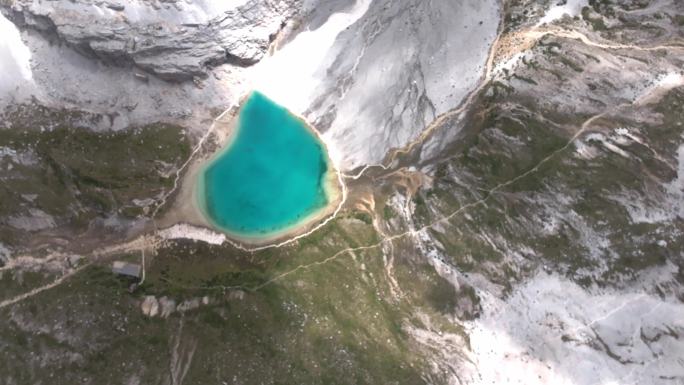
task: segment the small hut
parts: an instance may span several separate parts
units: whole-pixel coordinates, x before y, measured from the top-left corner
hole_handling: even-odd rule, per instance
[[[120,275],[137,278],[140,278],[141,274],[141,266],[137,264],[130,263],[121,261],[114,261],[112,268],[113,273]]]

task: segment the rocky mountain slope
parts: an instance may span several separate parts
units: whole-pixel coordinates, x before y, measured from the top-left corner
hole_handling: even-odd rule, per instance
[[[684,111],[684,8],[678,0],[561,1],[533,0],[479,1],[245,1],[220,3],[135,1],[121,2],[14,1],[1,3],[0,82],[0,316],[0,383],[7,384],[242,384],[313,383],[546,384],[677,384],[684,381]],[[338,214],[315,232],[278,246],[248,252],[211,229],[193,227],[182,220],[184,177],[193,164],[216,151],[229,111],[254,86],[308,119],[322,133],[342,174],[348,195]],[[143,284],[110,274],[114,259],[144,264]]]
[[[301,8],[301,1],[228,1],[223,4],[204,1],[189,4],[181,1],[159,2],[136,1],[132,2],[48,2],[18,1],[12,3],[5,14],[19,26],[39,31],[47,39],[60,41],[84,55],[99,59],[109,64],[120,65],[132,64],[165,80],[179,81],[208,76],[208,71],[211,67],[229,62],[239,65],[253,64],[261,59],[281,26]]]

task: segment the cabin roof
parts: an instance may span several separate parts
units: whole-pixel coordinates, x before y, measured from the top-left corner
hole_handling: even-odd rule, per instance
[[[113,273],[121,275],[129,276],[139,278],[141,274],[141,266],[137,264],[130,263],[121,261],[117,261],[113,263],[112,269]]]

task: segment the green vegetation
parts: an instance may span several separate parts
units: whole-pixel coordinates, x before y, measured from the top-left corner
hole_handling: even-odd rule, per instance
[[[524,76],[516,75],[518,74],[514,74],[511,76],[517,79],[533,85],[538,85],[538,83],[532,79]]]
[[[439,277],[434,285],[431,286],[427,296],[428,302],[436,310],[442,313],[453,313],[456,306],[457,296],[457,292],[453,285],[444,279]]]
[[[8,270],[0,272],[0,302],[29,291],[35,288],[53,281],[56,277],[58,275],[47,271],[33,271],[11,270]]]
[[[684,15],[678,14],[674,16],[674,22],[679,26],[684,26]]]
[[[425,360],[411,348],[403,327],[406,305],[391,302],[380,247],[340,254],[337,259],[318,264],[346,247],[376,243],[377,237],[372,226],[352,215],[334,220],[320,232],[321,240],[315,243],[301,242],[291,247],[252,254],[229,248],[190,242],[174,242],[159,250],[148,270],[148,282],[134,294],[127,293],[127,282],[114,276],[104,267],[90,267],[61,286],[25,301],[11,311],[24,318],[31,312],[30,322],[12,321],[0,331],[0,338],[7,342],[0,347],[0,371],[14,380],[31,383],[50,374],[51,384],[90,383],[124,383],[136,377],[142,383],[166,382],[173,357],[189,364],[183,384],[230,383],[284,383],[331,384],[384,383],[409,384],[424,383]],[[177,312],[167,319],[144,317],[138,308],[142,295],[166,295],[178,301],[207,295],[212,303],[181,315]],[[432,295],[433,300],[443,311],[449,311],[449,298],[444,286],[437,286]],[[44,325],[61,328],[65,333],[35,333]],[[255,291],[250,289],[285,273],[290,273]],[[222,289],[219,285],[240,285],[246,289]],[[16,358],[26,362],[21,366],[9,364]],[[67,363],[64,359],[75,355],[79,358]],[[7,317],[6,308],[0,315]]]
[[[641,127],[636,134],[645,139],[649,147],[636,143],[619,146],[631,156],[625,157],[607,150],[599,143],[588,143],[598,151],[596,158],[577,157],[575,145],[566,146],[573,131],[578,129],[588,117],[572,117],[536,112],[536,106],[527,105],[524,97],[500,94],[483,96],[489,108],[472,113],[468,130],[450,152],[460,154],[437,166],[436,170],[454,170],[452,174],[444,171],[435,173],[434,185],[447,194],[419,191],[416,199],[416,217],[421,218],[424,213],[439,207],[439,216],[447,215],[478,198],[486,198],[483,203],[471,206],[451,218],[447,225],[430,232],[440,249],[461,272],[477,272],[506,287],[542,264],[551,265],[582,285],[614,283],[650,267],[661,265],[671,258],[657,242],[664,238],[667,242],[667,250],[684,250],[684,245],[673,235],[678,233],[677,225],[669,222],[653,224],[635,223],[625,207],[613,197],[623,191],[644,198],[643,204],[657,207],[661,203],[656,196],[651,200],[648,191],[661,191],[661,184],[670,182],[677,174],[653,153],[675,155],[680,142],[681,124],[684,119],[684,91],[675,88],[658,105],[655,112],[662,116],[662,123],[643,128],[643,122],[636,123],[618,116],[607,116],[593,122],[593,127]],[[454,188],[453,176],[472,186],[471,192]],[[496,193],[489,195],[487,191],[503,183]],[[590,273],[598,268],[606,272],[599,276]],[[514,264],[508,262],[512,255],[518,255]]]
[[[606,31],[607,27],[604,22],[602,16],[599,14],[592,14],[592,9],[589,7],[584,7],[581,12],[583,20],[589,23],[595,31]],[[600,12],[597,5],[593,5],[595,12]]]
[[[459,159],[461,165],[486,176],[492,187],[497,184],[507,181],[527,171],[549,154],[561,148],[567,143],[567,139],[554,129],[554,123],[550,121],[540,122],[523,109],[519,111],[504,112],[496,108],[487,111],[479,122],[479,133],[468,140],[464,146],[463,155]],[[525,146],[526,150],[513,153],[508,153],[500,151],[501,145],[496,135],[496,129],[508,136],[519,139]],[[533,189],[534,185],[526,183],[518,185],[522,189]],[[510,158],[515,155],[515,159]]]
[[[393,208],[388,204],[383,205],[383,220],[388,221],[392,219],[397,215]]]
[[[169,327],[166,323],[141,317],[134,298],[126,292],[126,283],[113,276],[107,268],[91,267],[72,278],[64,285],[2,311],[2,316],[9,321],[0,330],[0,336],[5,343],[0,348],[0,371],[4,382],[9,378],[21,383],[35,383],[50,377],[53,384],[84,383],[125,383],[132,374],[129,370],[133,366],[153,368],[169,364],[168,349]],[[138,371],[143,382],[153,382],[158,372]],[[54,328],[62,329],[64,333],[53,333]],[[9,312],[14,315],[10,321]],[[49,325],[48,329],[41,325]]]
[[[0,127],[0,140],[6,155],[0,158],[0,174],[5,182],[0,187],[0,216],[7,218],[15,216],[30,215],[30,210],[39,210],[53,217],[57,225],[82,228],[95,218],[115,214],[125,218],[133,218],[143,213],[143,208],[136,205],[133,201],[152,198],[170,187],[175,169],[190,155],[190,144],[180,127],[161,123],[118,131],[92,131],[90,127],[95,117],[72,111],[52,111],[36,106],[8,114],[4,129]],[[6,228],[0,242],[12,243],[12,231]],[[27,117],[32,111],[36,117],[34,124]]]
[[[584,70],[581,66],[572,60],[568,58],[564,57],[559,58],[563,64],[564,64],[573,70],[577,72],[583,72]]]
[[[597,13],[605,15],[609,17],[615,17],[615,11],[613,7],[615,6],[615,0],[589,0],[589,6]]]

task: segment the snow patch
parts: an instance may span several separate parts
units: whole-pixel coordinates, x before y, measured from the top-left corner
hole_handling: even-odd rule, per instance
[[[555,5],[551,7],[539,21],[536,25],[536,28],[544,24],[548,24],[560,19],[565,16],[573,17],[579,15],[583,7],[588,5],[588,0],[568,0],[563,4],[559,4],[563,2],[560,1]]]
[[[33,77],[30,63],[31,57],[31,53],[29,49],[23,42],[19,31],[15,25],[6,19],[4,15],[0,14],[0,36],[3,36],[0,40],[0,98],[5,97],[9,93],[27,83],[31,81]]]
[[[335,13],[329,17],[325,24],[315,30],[309,30],[299,33],[295,39],[256,65],[252,74],[252,83],[254,88],[279,104],[298,114],[302,114],[307,108],[312,99],[311,95],[320,83],[317,72],[338,35],[364,15],[369,7],[371,0],[358,0],[348,12]]]
[[[164,239],[190,239],[216,245],[222,245],[226,240],[226,236],[224,235],[205,228],[201,228],[186,224],[177,224],[169,228],[159,231],[158,235]]]

